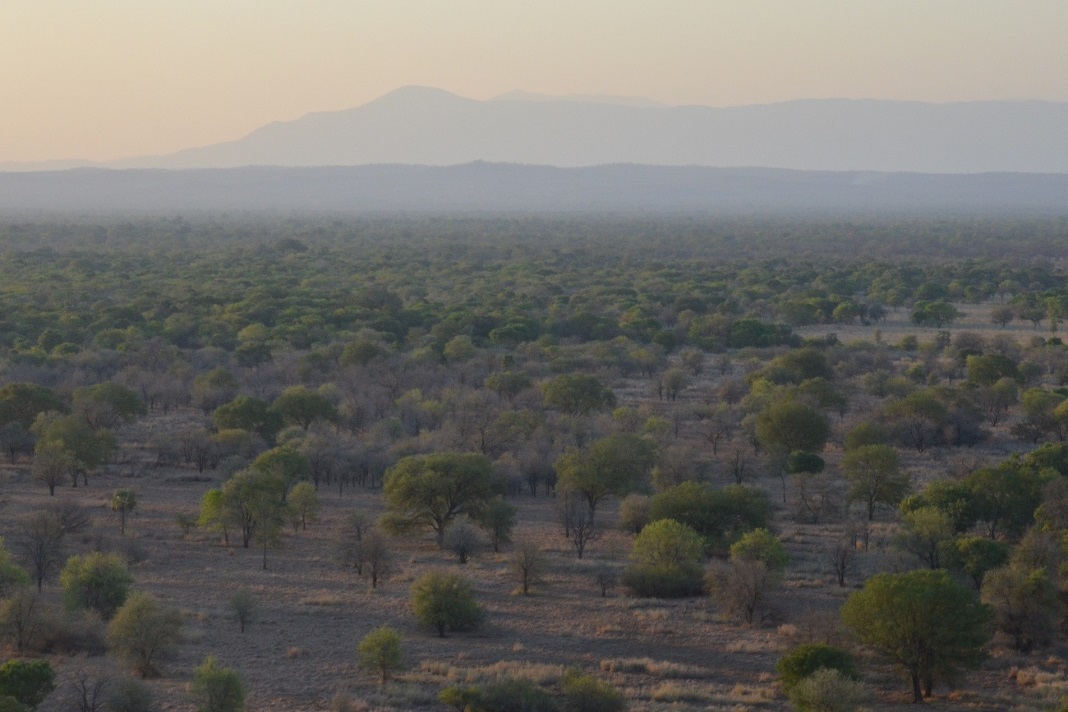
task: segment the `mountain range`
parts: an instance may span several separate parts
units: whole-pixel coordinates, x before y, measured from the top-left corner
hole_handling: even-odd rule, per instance
[[[240,139],[161,156],[141,157],[95,165],[100,167],[186,169],[280,166],[296,167],[398,164],[445,166],[478,161],[564,167],[594,166],[619,163],[664,166],[760,167],[798,170],[945,173],[1019,172],[1034,173],[1068,173],[1068,103],[983,101],[966,103],[931,103],[867,100],[810,100],[738,107],[664,106],[646,100],[596,96],[551,97],[515,92],[480,102],[437,89],[407,86],[354,109],[309,114],[296,120],[269,124]],[[0,164],[0,170],[48,169],[88,164],[81,162],[43,164]]]

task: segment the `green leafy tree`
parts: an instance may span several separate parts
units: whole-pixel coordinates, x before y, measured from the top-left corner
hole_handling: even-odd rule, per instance
[[[228,601],[229,608],[233,619],[238,622],[240,632],[244,633],[247,627],[253,623],[257,618],[259,613],[259,602],[248,588],[242,588],[231,595]]]
[[[35,455],[31,469],[32,475],[35,481],[49,488],[49,496],[54,496],[56,487],[73,473],[76,467],[74,457],[61,442],[52,441],[40,444],[36,449]]]
[[[500,493],[503,487],[498,477],[494,475],[491,461],[482,455],[458,453],[441,453],[429,455],[405,457],[386,471],[383,488],[387,511],[382,523],[390,530],[398,532],[427,526],[436,533],[439,545],[443,543],[445,528],[458,516],[465,514],[477,517],[492,498]]]
[[[362,669],[376,672],[380,677],[382,684],[386,683],[392,673],[403,670],[405,666],[404,658],[401,646],[401,636],[395,629],[387,625],[383,625],[367,634],[359,643],[357,647],[358,666]]]
[[[22,561],[27,564],[38,591],[42,590],[43,582],[51,577],[64,561],[64,539],[65,533],[62,523],[54,512],[43,510],[37,510],[25,515],[21,520],[18,534],[12,545]]]
[[[24,430],[29,430],[40,414],[50,412],[62,414],[68,411],[66,404],[50,389],[31,383],[11,383],[0,387],[0,425],[5,425],[12,422],[19,423]]]
[[[1015,460],[1009,460],[995,467],[976,470],[963,481],[971,489],[977,519],[985,524],[989,538],[995,538],[1001,533],[1017,538],[1033,523],[1035,511],[1042,502],[1042,490],[1046,478],[1039,472]]]
[[[632,564],[623,572],[622,582],[640,596],[674,597],[696,595],[703,590],[703,575],[701,564],[705,548],[705,540],[690,527],[671,519],[661,519],[647,525],[635,538],[631,555]]]
[[[920,300],[915,303],[911,317],[911,321],[918,326],[941,328],[950,324],[962,316],[962,313],[951,304],[941,300]]]
[[[266,550],[280,531],[285,505],[286,483],[282,475],[274,471],[261,471],[249,469],[238,472],[223,485],[219,514],[225,520],[233,523],[242,533],[242,545],[247,549],[254,539],[265,546],[264,555],[266,559]],[[267,531],[263,537],[257,533],[265,527]]]
[[[483,621],[485,614],[483,610],[477,603],[466,580],[458,575],[430,572],[419,578],[412,586],[410,592],[410,602],[414,616],[420,623],[436,630],[440,638],[445,636],[446,630],[455,631],[469,630],[476,627]]]
[[[804,678],[789,691],[788,696],[794,709],[798,712],[854,712],[860,709],[864,709],[863,704],[870,696],[867,690],[861,681],[848,677],[835,668],[821,668]]]
[[[269,444],[273,444],[278,433],[282,428],[284,423],[282,414],[264,401],[248,396],[240,395],[230,402],[220,406],[214,411],[212,418],[217,430],[241,429],[257,433]]]
[[[850,595],[841,610],[842,620],[862,641],[903,668],[911,681],[914,703],[931,694],[934,683],[941,679],[952,679],[959,669],[976,667],[984,658],[983,647],[989,638],[992,613],[969,589],[953,580],[947,572],[939,570],[918,570],[899,574],[878,574],[867,581],[863,589]]]
[[[190,689],[190,694],[197,712],[240,712],[244,709],[245,693],[241,678],[237,671],[219,665],[214,657],[209,655],[194,671]]]
[[[570,668],[561,680],[561,688],[564,697],[563,712],[623,712],[628,708],[624,696],[611,683]]]
[[[730,559],[736,559],[762,562],[770,569],[774,571],[782,571],[785,567],[789,558],[780,540],[768,530],[764,528],[758,528],[744,534],[730,546]]]
[[[646,438],[627,434],[614,434],[596,441],[584,450],[573,449],[558,458],[554,466],[559,478],[556,486],[562,490],[579,494],[585,499],[592,517],[599,503],[609,496],[622,496],[640,486],[655,461],[656,449],[654,443]]]
[[[517,509],[501,497],[494,497],[485,506],[479,516],[478,521],[479,525],[489,534],[494,552],[500,552],[500,545],[510,543],[516,519]]]
[[[903,514],[904,529],[897,537],[895,541],[898,547],[914,555],[931,569],[938,569],[943,567],[942,558],[948,546],[952,544],[954,533],[951,519],[945,512],[933,507],[922,507]]]
[[[300,528],[306,531],[308,522],[314,522],[318,520],[322,508],[322,504],[313,485],[309,482],[299,482],[291,489],[287,498],[287,503],[290,519],[294,529]]]
[[[4,598],[13,593],[20,588],[30,584],[30,578],[25,569],[13,562],[10,554],[4,547],[4,540],[0,537],[0,598]]]
[[[820,413],[804,403],[788,399],[774,402],[759,412],[755,422],[755,434],[758,441],[767,451],[784,455],[798,450],[816,453],[822,451],[830,432],[828,420]]]
[[[1009,545],[1005,542],[979,536],[963,536],[945,544],[941,562],[950,570],[967,577],[972,581],[977,591],[981,588],[985,575],[990,571],[1005,565],[1009,559]]]
[[[848,652],[836,647],[820,643],[808,643],[798,646],[780,658],[776,665],[776,671],[784,688],[788,692],[805,678],[822,669],[834,669],[850,679],[860,680],[854,657]]]
[[[180,614],[176,609],[164,607],[157,599],[147,593],[135,592],[129,596],[108,625],[106,638],[110,650],[133,667],[134,671],[143,678],[158,676],[159,671],[156,665],[159,659],[170,654],[180,641],[182,623]]]
[[[925,507],[933,507],[943,512],[950,518],[955,533],[962,533],[968,531],[977,523],[979,515],[974,490],[965,483],[948,480],[940,480],[930,484],[921,491],[902,500],[900,507],[903,514]]]
[[[115,438],[106,430],[94,430],[81,418],[75,415],[61,416],[54,413],[45,413],[38,416],[33,426],[33,431],[37,436],[37,447],[40,448],[50,443],[56,443],[65,449],[74,458],[75,468],[72,472],[72,484],[77,487],[76,470],[93,471],[109,458],[115,447]]]
[[[272,406],[286,421],[296,424],[306,431],[316,420],[324,420],[330,422],[337,422],[339,415],[337,409],[326,397],[303,386],[293,386],[288,388],[274,402]]]
[[[288,446],[280,446],[262,453],[252,462],[250,469],[262,473],[274,473],[280,475],[285,481],[287,487],[292,487],[295,483],[307,480],[310,475],[310,464],[307,457],[296,448]]]
[[[717,490],[708,485],[694,482],[686,482],[654,495],[650,500],[649,521],[672,519],[691,527],[704,537],[710,550],[725,553],[730,545],[746,532],[756,528],[767,527],[770,520],[770,504],[766,493],[761,489],[739,485],[731,485]]]
[[[127,488],[122,488],[114,492],[110,504],[111,510],[119,513],[120,521],[120,534],[124,535],[128,515],[137,506],[137,498],[134,490]]]
[[[106,554],[99,552],[92,552],[82,556],[74,556],[70,558],[60,575],[60,581],[63,588],[63,600],[67,608],[73,610],[85,608],[98,612],[103,619],[110,620],[127,598],[133,578],[126,563],[116,554]]]
[[[103,382],[88,387],[76,389],[73,397],[74,409],[95,430],[113,427],[121,421],[129,423],[137,416],[141,416],[147,414],[147,408],[137,393],[124,385],[114,382]]]
[[[556,409],[569,416],[586,415],[594,411],[614,407],[616,400],[614,393],[595,376],[583,374],[562,374],[542,384],[542,389],[545,405]]]
[[[885,445],[863,445],[847,452],[843,458],[841,466],[842,473],[849,486],[847,497],[849,502],[859,502],[864,505],[869,522],[874,519],[874,514],[878,506],[897,507],[908,492],[911,485],[911,479],[908,473],[900,471],[900,459],[895,449]]]
[[[902,439],[910,445],[916,448],[918,452],[923,452],[925,448],[938,441],[941,429],[948,421],[948,409],[934,394],[927,390],[920,390],[895,400],[888,404],[884,410],[885,417],[898,431]]]
[[[1025,653],[1051,644],[1058,626],[1063,621],[1065,609],[1058,592],[1057,584],[1044,568],[1028,569],[1021,566],[1008,566],[989,571],[984,578],[981,594],[982,601],[993,609],[996,630],[1010,639],[1015,649]]]
[[[55,672],[49,663],[43,660],[27,661],[14,659],[6,661],[0,668],[0,698],[9,697],[29,709],[36,709],[55,689]]]
[[[197,525],[210,531],[215,531],[221,533],[225,544],[229,545],[229,532],[232,527],[238,526],[236,513],[230,510],[228,500],[221,489],[214,488],[208,491],[202,496],[199,513],[197,520]]]

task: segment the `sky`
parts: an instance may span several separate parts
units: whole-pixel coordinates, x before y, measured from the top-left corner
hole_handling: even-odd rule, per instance
[[[1019,100],[1068,101],[1068,0],[1,0],[0,17],[0,162],[72,159],[100,160],[159,154],[238,138],[267,123],[294,119],[310,112],[352,108],[405,85],[435,86],[476,100],[517,90],[555,95],[598,94],[647,98],[671,105],[729,106],[810,98],[865,98],[932,101]]]

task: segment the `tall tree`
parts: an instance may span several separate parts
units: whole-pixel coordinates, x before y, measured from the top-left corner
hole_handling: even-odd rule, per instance
[[[503,485],[493,472],[492,463],[485,456],[467,453],[441,453],[429,455],[405,457],[386,471],[383,488],[387,509],[383,522],[388,529],[397,532],[427,526],[435,532],[439,545],[443,542],[445,529],[454,519],[462,514],[478,516],[484,507],[494,496],[502,493]]]
[[[930,696],[935,681],[951,677],[958,669],[976,667],[985,657],[982,649],[990,636],[991,610],[979,601],[974,592],[954,580],[944,570],[917,570],[900,574],[879,574],[868,580],[863,589],[851,595],[841,609],[842,620],[862,641],[904,668],[911,681],[914,702],[921,702],[924,696]]]

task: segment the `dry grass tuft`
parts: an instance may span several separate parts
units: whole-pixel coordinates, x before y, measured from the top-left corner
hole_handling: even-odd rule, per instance
[[[600,662],[600,670],[607,672],[615,672],[637,674],[647,674],[666,679],[703,679],[710,676],[708,671],[700,667],[665,661],[657,661],[650,658],[626,658],[622,659],[605,659]]]
[[[650,693],[651,698],[656,701],[669,703],[682,702],[704,703],[710,700],[709,695],[703,691],[690,687],[685,686],[672,682],[664,682],[652,689]]]
[[[299,601],[300,605],[325,607],[346,605],[346,600],[342,595],[331,592],[321,591],[302,597]]]

